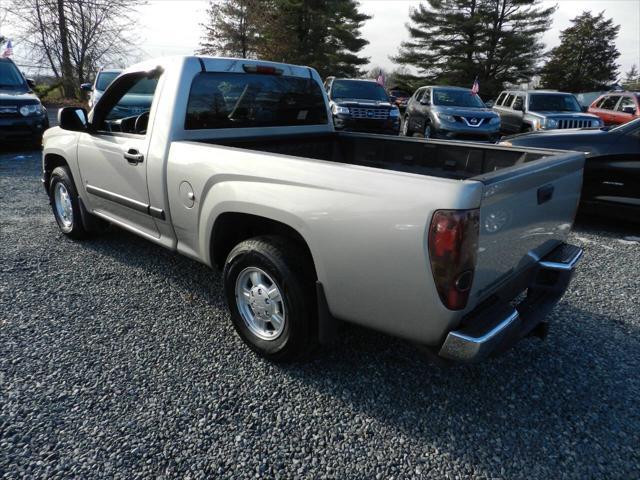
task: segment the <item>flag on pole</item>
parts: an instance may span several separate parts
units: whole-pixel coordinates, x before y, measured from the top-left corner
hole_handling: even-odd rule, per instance
[[[13,47],[12,42],[13,41],[9,40],[6,45],[6,46],[2,55],[2,57],[7,58],[13,55]]]
[[[479,92],[479,83],[477,75],[474,81],[471,90],[472,94],[477,95]]]
[[[376,80],[376,82],[380,85],[384,87],[385,83],[385,78],[383,73],[382,70],[381,70]]]

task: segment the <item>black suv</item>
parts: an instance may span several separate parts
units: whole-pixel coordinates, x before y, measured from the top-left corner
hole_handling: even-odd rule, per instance
[[[389,97],[384,88],[376,82],[371,80],[360,80],[329,77],[325,82],[325,86],[329,99],[336,130],[352,131],[398,135],[400,128],[400,112],[397,106],[393,104],[394,99]]]
[[[0,144],[12,142],[28,142],[40,146],[43,133],[49,126],[47,112],[36,95],[32,91],[33,81],[25,79],[13,61],[7,58],[0,58]]]

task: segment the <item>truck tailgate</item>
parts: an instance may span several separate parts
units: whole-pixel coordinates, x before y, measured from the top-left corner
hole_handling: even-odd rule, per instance
[[[584,154],[571,152],[543,158],[512,168],[501,170],[472,178],[485,184],[480,211],[479,245],[476,269],[468,306],[472,307],[498,289],[513,276],[536,261],[566,239],[571,228],[581,193],[584,159]]]

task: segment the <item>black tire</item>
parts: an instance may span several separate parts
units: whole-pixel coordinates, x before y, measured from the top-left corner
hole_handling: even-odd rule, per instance
[[[426,120],[424,129],[423,133],[423,137],[426,139],[433,138],[433,132],[430,120]]]
[[[87,232],[83,223],[80,208],[77,191],[69,171],[67,167],[56,167],[51,174],[49,186],[49,196],[54,216],[62,233],[73,239],[81,239],[86,238]],[[63,218],[59,210],[56,205],[56,192],[59,183],[62,185],[67,194],[71,204],[71,218]]]
[[[226,260],[223,273],[224,289],[234,327],[242,339],[251,349],[267,359],[275,361],[290,361],[310,352],[317,342],[317,314],[313,268],[309,258],[295,242],[276,236],[260,236],[241,242],[231,251]],[[236,296],[236,284],[240,275],[249,268],[258,268],[271,277],[280,291],[285,314],[282,331],[276,338],[265,340],[254,334],[249,327],[249,322],[242,316]]]
[[[409,117],[408,115],[404,115],[401,127],[401,135],[403,136],[410,137],[414,136],[410,128]]]

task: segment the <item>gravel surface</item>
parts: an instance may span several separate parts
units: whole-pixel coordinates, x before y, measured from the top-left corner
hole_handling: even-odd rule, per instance
[[[634,230],[581,222],[571,239],[587,251],[570,291],[551,316],[552,326],[548,341],[526,340],[505,355],[477,366],[437,367],[424,360],[415,346],[355,327],[346,328],[336,347],[322,350],[309,364],[280,366],[263,361],[248,351],[233,331],[223,298],[219,273],[118,230],[91,241],[73,242],[59,234],[39,181],[39,152],[0,154],[0,478],[47,477],[168,478],[399,478],[629,479],[640,477],[640,297],[640,239]]]

